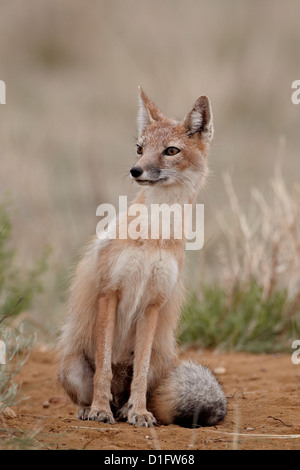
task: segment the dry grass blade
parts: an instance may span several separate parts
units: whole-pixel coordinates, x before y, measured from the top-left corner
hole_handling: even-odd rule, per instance
[[[268,199],[256,188],[252,188],[251,195],[252,204],[249,211],[251,215],[247,216],[241,208],[229,174],[224,174],[224,182],[232,213],[236,222],[230,226],[224,222],[224,218],[219,217],[224,234],[226,238],[227,250],[222,249],[220,257],[223,268],[227,286],[243,285],[247,286],[251,280],[255,279],[263,288],[265,297],[269,298],[278,285],[286,287],[290,298],[297,300],[292,312],[297,309],[300,302],[300,192],[298,187],[287,188],[278,165],[269,184],[270,194]]]
[[[300,439],[300,434],[261,434],[249,432],[249,433],[232,432],[226,431],[210,430],[210,432],[215,433],[229,435],[233,437],[241,437],[254,438],[275,439]]]

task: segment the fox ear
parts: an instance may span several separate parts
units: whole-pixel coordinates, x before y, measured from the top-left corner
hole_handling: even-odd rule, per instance
[[[164,116],[154,103],[150,100],[144,92],[140,86],[139,89],[139,107],[137,119],[137,123],[139,136],[142,134],[145,129],[151,122],[156,121],[162,120]]]
[[[186,116],[183,122],[183,126],[184,126],[188,135],[191,136],[197,133],[201,139],[205,140],[212,140],[214,131],[213,124],[213,120],[212,111],[209,98],[205,96],[200,96],[193,107]]]

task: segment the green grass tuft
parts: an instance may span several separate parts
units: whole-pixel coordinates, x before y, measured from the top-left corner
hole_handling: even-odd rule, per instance
[[[46,271],[50,248],[46,247],[39,259],[35,263],[34,267],[27,271],[16,266],[15,261],[15,251],[11,246],[11,238],[12,226],[6,206],[3,203],[0,207],[0,321],[11,316],[15,316],[31,307],[35,295],[42,292],[42,285],[40,279],[41,275]]]
[[[257,353],[266,352],[281,352],[290,350],[292,340],[300,337],[300,311],[293,312],[292,303],[288,298],[286,290],[273,291],[269,297],[265,298],[263,290],[254,279],[247,288],[236,287],[229,297],[223,288],[216,286],[204,286],[201,298],[195,292],[189,298],[184,308],[180,328],[179,340],[183,343],[197,345],[204,348],[217,348],[221,350],[240,350]]]

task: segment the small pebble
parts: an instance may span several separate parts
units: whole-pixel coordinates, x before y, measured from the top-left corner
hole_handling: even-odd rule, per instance
[[[9,419],[16,418],[17,416],[16,414],[11,408],[7,407],[1,412],[1,414],[4,418]]]
[[[226,373],[226,371],[225,367],[220,367],[222,366],[218,367],[217,367],[213,370],[215,374],[222,375]]]

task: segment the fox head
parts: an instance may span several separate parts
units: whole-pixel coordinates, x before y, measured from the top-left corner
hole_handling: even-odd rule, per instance
[[[210,100],[205,96],[200,96],[194,105],[183,120],[179,122],[165,117],[157,107],[140,88],[139,101],[139,108],[137,120],[138,130],[138,137],[136,149],[137,157],[136,164],[131,168],[130,173],[132,179],[141,185],[158,185],[162,186],[171,185],[192,185],[196,189],[204,182],[207,172],[207,157],[211,141],[213,137],[213,121]]]

